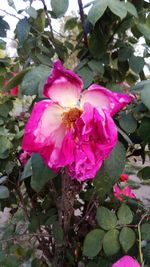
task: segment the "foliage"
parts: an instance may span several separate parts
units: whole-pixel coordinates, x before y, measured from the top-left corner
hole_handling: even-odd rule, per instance
[[[6,207],[10,207],[10,218],[7,223],[1,226],[0,244],[0,266],[9,267],[15,267],[19,266],[30,267],[58,266],[109,267],[119,258],[126,253],[132,255],[140,261],[142,266],[150,267],[150,258],[149,254],[150,246],[150,213],[139,200],[125,198],[122,203],[113,197],[113,186],[118,180],[131,157],[140,158],[145,162],[145,157],[150,153],[150,81],[146,79],[144,69],[150,56],[149,50],[150,38],[150,17],[149,12],[150,6],[147,1],[137,0],[122,1],[118,0],[95,0],[89,4],[90,10],[86,16],[86,9],[79,0],[80,15],[67,17],[63,28],[59,34],[53,29],[51,21],[64,16],[68,8],[68,0],[51,0],[51,10],[48,10],[44,0],[40,0],[44,8],[34,9],[34,1],[26,0],[28,8],[18,11],[19,18],[14,32],[18,56],[12,59],[8,57],[0,58],[0,165],[0,202],[1,210],[4,211]],[[61,59],[65,65],[74,67],[74,62],[78,62],[74,69],[83,80],[85,89],[94,82],[103,85],[113,91],[125,92],[137,94],[135,100],[125,109],[119,112],[114,118],[118,128],[118,143],[92,182],[79,183],[63,176],[63,171],[58,174],[47,168],[38,154],[28,155],[25,166],[20,159],[22,138],[24,127],[34,103],[43,98],[43,85],[51,71],[52,63],[57,58]],[[10,26],[5,20],[5,16],[0,16],[0,50],[5,51],[6,45],[4,38]],[[145,166],[137,173],[141,180],[150,180],[150,166]],[[144,37],[143,55],[137,55],[136,50],[140,37]],[[16,86],[20,87],[18,96],[11,95],[11,89]],[[15,11],[15,4],[12,0],[7,2]]]

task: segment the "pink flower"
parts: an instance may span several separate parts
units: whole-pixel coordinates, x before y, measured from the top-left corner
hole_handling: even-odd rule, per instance
[[[123,181],[127,181],[128,179],[128,174],[124,173],[123,172],[120,176],[120,180]]]
[[[123,197],[124,196],[132,198],[136,198],[135,194],[133,193],[131,187],[129,186],[127,186],[121,189],[122,188],[119,188],[116,184],[113,189],[114,191],[114,195],[118,200],[122,201]]]
[[[27,152],[27,151],[22,152],[19,156],[19,159],[22,165],[25,165],[28,159],[29,159],[31,155],[32,154]]]
[[[103,160],[107,158],[117,142],[117,129],[112,117],[115,113],[132,101],[133,96],[125,94],[112,92],[105,88],[96,84],[91,86],[81,94],[81,91],[83,87],[83,82],[73,71],[64,69],[60,61],[56,61],[53,68],[52,75],[49,76],[44,88],[43,94],[50,99],[40,101],[35,105],[25,128],[25,132],[22,146],[24,150],[31,152],[38,152],[43,158],[46,164],[55,171],[59,171],[62,167],[66,167],[67,171],[71,177],[81,181],[88,179],[94,178],[96,173],[102,164]]]
[[[140,267],[140,264],[130,256],[125,256],[123,257],[117,261],[117,262],[112,265],[112,267]]]

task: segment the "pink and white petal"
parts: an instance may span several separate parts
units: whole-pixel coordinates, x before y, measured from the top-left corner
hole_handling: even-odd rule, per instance
[[[44,86],[44,89],[43,94],[48,97],[52,99],[54,102],[58,102],[61,106],[66,107],[74,107],[77,103],[78,102],[80,97],[80,93],[83,87],[83,83],[79,76],[77,75],[72,71],[64,68],[62,65],[60,60],[57,60],[54,64],[54,65],[51,76],[48,77],[47,81]]]
[[[134,99],[135,97],[132,95],[127,94],[123,93],[113,92],[109,90],[108,89],[96,84],[94,84],[87,89],[89,90],[84,91],[84,92],[81,99],[81,105],[82,107],[85,103],[89,103],[95,107],[109,110],[109,111],[112,116],[117,112],[124,107]]]
[[[53,141],[51,140],[54,140],[50,137],[52,136],[54,131],[55,131],[60,127],[61,123],[61,115],[63,110],[56,104],[49,100],[44,100],[35,104],[29,119],[25,127],[25,131],[23,139],[22,148],[27,151],[30,152],[39,152],[43,147],[51,145]]]

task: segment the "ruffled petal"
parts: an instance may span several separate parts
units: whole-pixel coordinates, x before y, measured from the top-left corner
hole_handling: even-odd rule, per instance
[[[83,83],[81,79],[72,71],[64,68],[59,60],[57,60],[54,64],[52,74],[48,79],[45,85],[44,86],[44,92],[43,90],[44,95],[50,98],[55,102],[59,103],[61,106],[66,107],[74,107],[77,103],[79,99],[81,90],[83,87]]]
[[[81,107],[84,106],[85,103],[89,103],[95,107],[109,110],[109,111],[112,116],[117,112],[124,107],[134,99],[135,97],[132,95],[127,94],[123,93],[113,92],[99,85],[95,84],[93,84],[93,85],[89,87],[89,89],[84,91],[82,95],[81,102]]]
[[[130,256],[125,256],[123,257],[117,261],[117,262],[112,265],[112,267],[140,267],[140,264],[134,259]]]

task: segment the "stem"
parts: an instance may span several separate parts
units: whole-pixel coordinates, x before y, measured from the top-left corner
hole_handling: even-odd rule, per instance
[[[138,225],[138,229],[139,241],[139,252],[141,265],[143,266],[144,260],[143,259],[142,246],[141,231],[140,229],[142,221],[146,218],[144,217],[146,217],[150,214],[147,214],[147,213],[143,215]]]
[[[82,0],[78,0],[79,12],[81,20],[83,31],[84,40],[84,44],[87,48],[88,46],[88,42],[87,35],[85,31],[85,23],[84,14]]]

